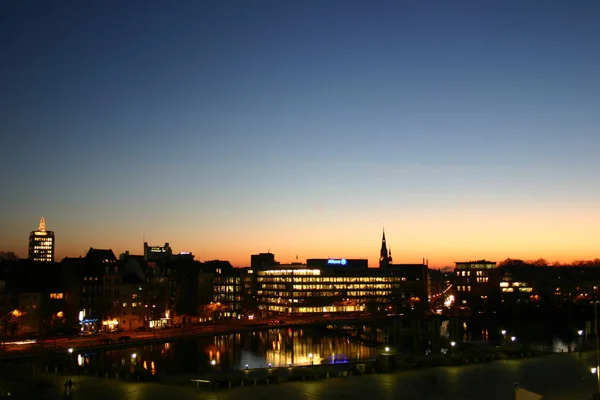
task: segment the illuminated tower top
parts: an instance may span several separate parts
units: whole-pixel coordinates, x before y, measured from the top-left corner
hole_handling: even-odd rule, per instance
[[[30,232],[29,241],[29,252],[28,256],[30,260],[41,262],[53,262],[54,260],[55,239],[53,231],[46,230],[45,219],[42,217],[39,224],[38,230]]]

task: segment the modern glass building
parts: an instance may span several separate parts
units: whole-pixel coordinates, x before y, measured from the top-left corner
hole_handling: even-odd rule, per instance
[[[298,263],[251,269],[247,273],[256,275],[256,297],[258,308],[263,311],[285,313],[321,313],[344,312],[360,312],[389,306],[402,300],[402,277],[389,270],[367,268],[366,260],[355,260],[339,259],[313,260],[305,264]]]

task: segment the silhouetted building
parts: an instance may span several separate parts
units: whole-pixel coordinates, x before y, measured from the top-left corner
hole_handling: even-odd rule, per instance
[[[361,268],[365,269],[368,268],[368,259],[356,259],[334,258],[328,258],[326,259],[307,259],[306,263],[307,267],[312,268],[342,268],[346,269],[351,268]]]
[[[28,258],[34,261],[47,262],[54,262],[55,240],[54,232],[46,230],[44,217],[42,217],[37,231],[31,231],[29,238],[29,247]]]
[[[253,255],[251,255],[251,267],[254,268],[266,266],[270,266],[276,264],[274,254],[273,254],[269,252],[267,253],[261,253]]]
[[[168,242],[163,246],[149,246],[147,242],[144,242],[144,260],[149,261],[160,262],[167,261],[171,258],[172,254],[172,250]]]
[[[70,280],[66,272],[59,263],[37,262],[30,260],[18,260],[7,274],[6,289],[7,293],[11,293],[13,301],[11,314],[18,315],[17,323],[10,327],[8,334],[16,334],[34,333],[42,335],[47,335],[62,331],[71,324],[75,323],[75,314],[72,304],[74,297],[70,295],[67,285]]]
[[[388,252],[385,234],[385,231],[383,231],[381,247],[380,251],[380,255],[379,264],[380,268],[385,268],[389,266],[392,262],[391,248]]]
[[[63,259],[62,264],[69,268],[71,268],[78,282],[79,292],[79,308],[78,316],[81,332],[92,332],[101,328],[103,317],[108,313],[112,313],[112,309],[106,309],[104,293],[104,276],[116,274],[118,267],[117,260],[112,250],[106,249],[98,249],[90,248],[85,257]]]
[[[490,298],[498,292],[499,282],[499,277],[496,262],[481,260],[476,261],[460,262],[455,262],[455,283],[454,283],[457,305],[466,309],[481,311],[486,307],[489,302]]]

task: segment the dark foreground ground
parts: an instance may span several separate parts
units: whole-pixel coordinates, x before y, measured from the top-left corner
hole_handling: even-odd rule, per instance
[[[72,400],[118,399],[135,400],[173,399],[265,400],[272,399],[294,400],[355,399],[359,400],[386,399],[399,399],[498,400],[514,399],[513,385],[516,381],[524,388],[542,395],[545,400],[564,399],[591,399],[597,385],[595,376],[590,373],[590,366],[594,364],[595,354],[589,353],[582,356],[578,354],[564,354],[520,360],[510,360],[456,367],[442,367],[390,373],[327,379],[231,389],[213,389],[155,383],[141,383],[83,376],[74,377],[75,385]],[[53,380],[62,387],[64,377],[52,376]],[[55,390],[47,399],[58,399],[63,397]],[[30,394],[23,398],[33,399],[40,398]]]

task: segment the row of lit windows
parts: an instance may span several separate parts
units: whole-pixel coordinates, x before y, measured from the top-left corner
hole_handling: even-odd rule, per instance
[[[371,284],[324,284],[302,285],[293,285],[294,290],[345,290],[358,289],[391,289],[392,285],[388,283],[375,283]],[[269,285],[263,285],[264,288]]]
[[[240,284],[241,280],[239,277],[215,277],[215,282],[218,284]]]
[[[52,237],[48,237],[44,235],[38,235],[38,236],[33,238],[33,241],[36,242],[52,242],[53,240],[53,238]]]
[[[456,271],[457,276],[470,276],[470,272],[472,271]]]
[[[340,296],[344,295],[342,292],[301,292],[271,291],[267,291],[259,290],[256,295],[263,296],[271,296],[288,298],[289,297],[303,298],[308,297],[325,297]],[[351,297],[361,297],[384,296],[388,296],[392,295],[392,291],[382,290],[373,290],[371,291],[346,291],[345,294],[346,296]]]
[[[50,298],[53,299],[63,299],[64,295],[63,293],[50,293]]]
[[[470,269],[474,270],[483,269],[495,269],[497,264],[493,263],[457,263],[456,268],[459,269]]]
[[[360,312],[364,310],[364,306],[321,306],[317,307],[295,306],[284,306],[270,305],[266,307],[269,311],[276,312],[306,313],[319,313],[342,312]]]
[[[389,283],[402,281],[402,278],[394,276],[395,277],[363,277],[365,276],[357,277],[313,277],[309,278],[305,277],[297,277],[258,277],[257,282],[298,283],[308,282],[331,283],[367,283],[378,282]]]
[[[457,290],[460,291],[471,291],[471,286],[457,286]]]
[[[476,281],[479,283],[487,283],[488,281],[488,277],[477,277]]]
[[[520,292],[525,292],[529,293],[533,291],[533,288],[529,287],[519,287],[518,290]],[[501,290],[501,291],[506,293],[506,292],[510,293],[514,292],[514,288],[510,287],[503,287]]]
[[[230,295],[226,295],[222,294],[220,295],[214,295],[213,297],[213,301],[230,302],[236,301],[240,301],[242,300],[241,296]]]
[[[265,275],[321,275],[321,270],[315,269],[289,269],[287,270],[283,269],[278,270],[268,270],[258,271],[258,276]]]
[[[525,283],[521,282],[512,282],[512,287],[524,287],[529,286]],[[499,286],[505,288],[511,286],[509,282],[500,282]],[[559,288],[556,289],[559,290]]]
[[[131,307],[143,307],[144,305],[143,303],[139,302],[132,302],[131,305]],[[123,302],[122,305],[122,307],[127,307],[128,305],[128,303],[127,302]]]
[[[236,291],[235,288],[236,290],[235,286],[214,286],[213,289],[214,293],[215,292],[232,293]],[[239,292],[239,287],[238,290]]]
[[[34,250],[51,250],[52,248],[52,246],[50,245],[36,245],[38,246],[34,246]]]

